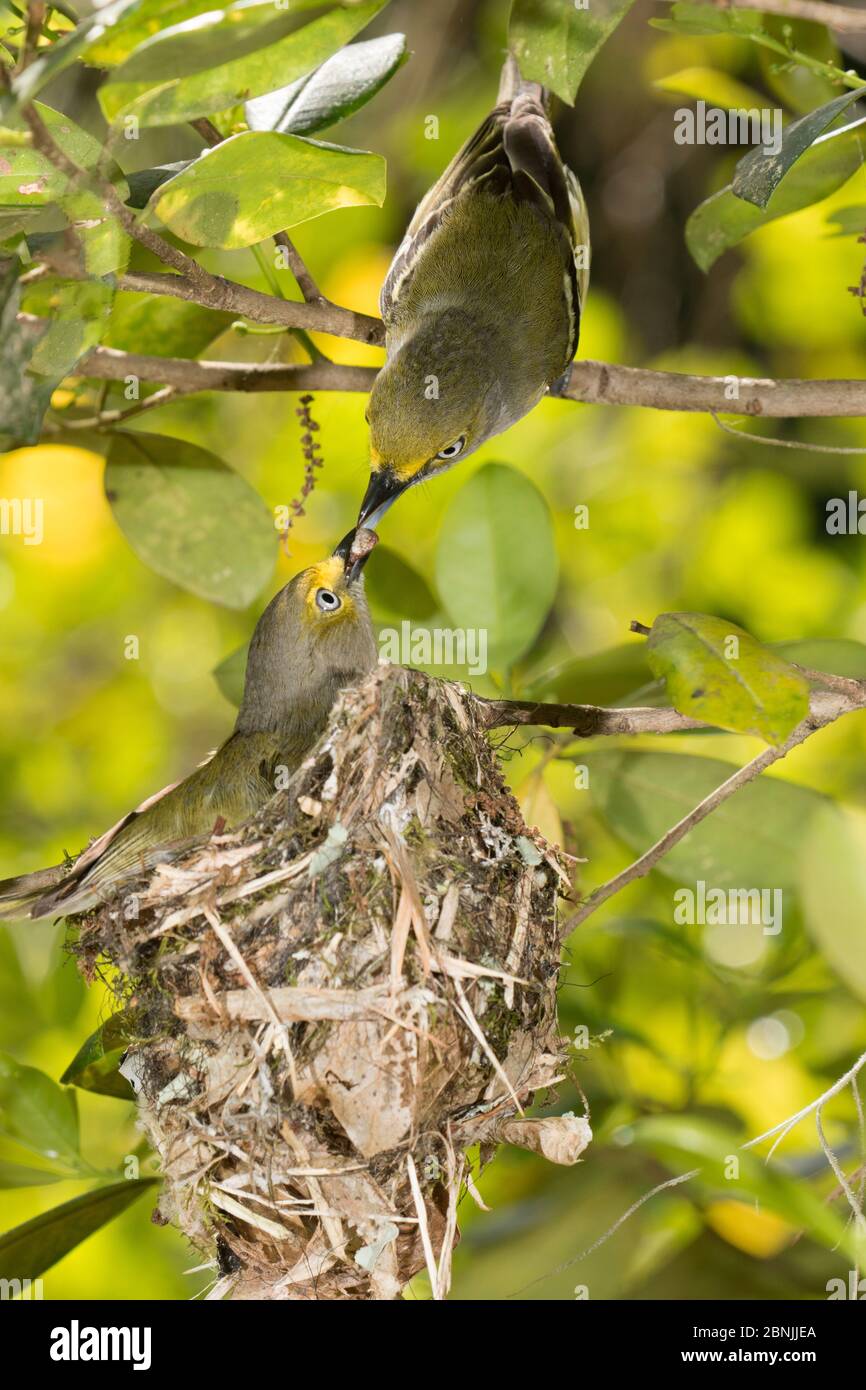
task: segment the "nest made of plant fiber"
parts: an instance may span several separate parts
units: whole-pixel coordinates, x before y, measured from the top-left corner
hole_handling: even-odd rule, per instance
[[[563,1076],[564,1051],[555,1020],[560,955],[556,899],[570,887],[564,856],[527,828],[498,770],[476,705],[459,687],[401,667],[383,667],[339,698],[326,731],[308,758],[255,820],[184,853],[83,921],[78,948],[84,970],[107,969],[124,1004],[131,1044],[122,1068],[137,1090],[141,1121],[160,1156],[165,1183],[158,1218],[177,1224],[219,1269],[212,1296],[272,1298],[393,1298],[426,1265],[435,1298],[447,1289],[468,1147],[480,1143],[486,1155],[503,1138],[573,1163],[591,1135],[585,1119],[528,1120],[519,1113],[536,1092]]]

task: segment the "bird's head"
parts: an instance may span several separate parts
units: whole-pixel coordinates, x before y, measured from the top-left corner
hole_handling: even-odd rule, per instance
[[[366,528],[353,528],[329,557],[298,573],[272,600],[260,618],[250,643],[243,700],[236,727],[238,731],[271,728],[284,722],[286,711],[319,699],[327,687],[347,685],[377,665],[377,649],[364,589],[363,568],[379,537]]]
[[[329,644],[354,628],[369,628],[370,620],[364,591],[363,568],[378,540],[376,533],[366,528],[354,527],[339,543],[330,557],[302,571],[292,583],[296,587],[293,597],[302,626],[313,641]]]
[[[501,403],[499,385],[491,357],[489,340],[472,315],[452,308],[427,317],[390,354],[372,388],[367,414],[370,431],[371,459],[370,482],[359,513],[359,526],[375,525],[400,494],[409,487],[447,469],[474,451],[494,430]]]

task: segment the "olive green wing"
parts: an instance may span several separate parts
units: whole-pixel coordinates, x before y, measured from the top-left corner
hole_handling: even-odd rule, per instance
[[[564,272],[568,281],[567,296],[573,307],[570,356],[576,351],[580,314],[588,285],[589,227],[585,204],[577,178],[560,157],[545,106],[545,93],[537,84],[521,82],[515,75],[516,68],[511,59],[504,70],[500,96],[505,96],[463,146],[417,208],[390,267],[380,297],[381,316],[388,321],[427,243],[444,228],[456,201],[479,190],[529,203],[560,230]]]
[[[123,883],[184,852],[192,843],[215,832],[240,825],[265,803],[275,790],[275,770],[286,751],[273,734],[234,734],[219,750],[182,782],[172,785],[131,813],[85,852],[59,883],[50,885],[50,891],[29,895],[29,912],[16,914],[39,918],[86,910],[96,905]]]

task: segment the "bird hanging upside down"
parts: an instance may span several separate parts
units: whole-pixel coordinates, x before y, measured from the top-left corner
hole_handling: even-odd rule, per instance
[[[511,55],[503,68],[498,103],[419,205],[387,275],[379,303],[386,328],[387,359],[372,388],[368,412],[371,441],[371,479],[358,516],[360,525],[374,525],[403,490],[448,468],[526,414],[567,373],[576,349],[589,275],[589,227],[578,180],[560,159],[547,113],[545,89],[523,80]]]
[[[371,671],[377,665],[377,651],[364,590],[362,569],[378,538],[369,530],[353,530],[340,542],[331,557],[297,574],[272,600],[258,621],[250,644],[243,699],[232,734],[213,755],[186,778],[151,797],[90,845],[71,866],[60,865],[0,882],[0,918],[43,918],[87,910],[107,898],[123,880],[141,875],[165,856],[165,847],[240,825],[257,811],[277,790],[279,774],[294,771],[322,731],[338,692]]]

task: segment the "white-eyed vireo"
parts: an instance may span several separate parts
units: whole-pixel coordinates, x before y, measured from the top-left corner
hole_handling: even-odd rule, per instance
[[[242,703],[232,734],[213,755],[186,778],[148,799],[92,844],[72,866],[60,865],[0,882],[0,918],[39,918],[86,910],[107,898],[123,881],[149,870],[165,853],[165,847],[239,825],[255,813],[277,790],[277,771],[291,772],[297,767],[323,729],[338,691],[373,669],[377,663],[377,650],[364,591],[362,568],[377,539],[371,531],[351,531],[327,559],[300,572],[274,597],[258,621],[250,644]]]
[[[386,328],[387,359],[373,386],[368,411],[371,440],[371,475],[358,523],[372,526],[404,489],[449,467],[527,413],[566,374],[577,346],[581,311],[588,283],[589,231],[580,184],[559,157],[541,86],[521,80],[515,59],[509,56],[503,69],[498,103],[419,205],[387,275],[379,301]]]

